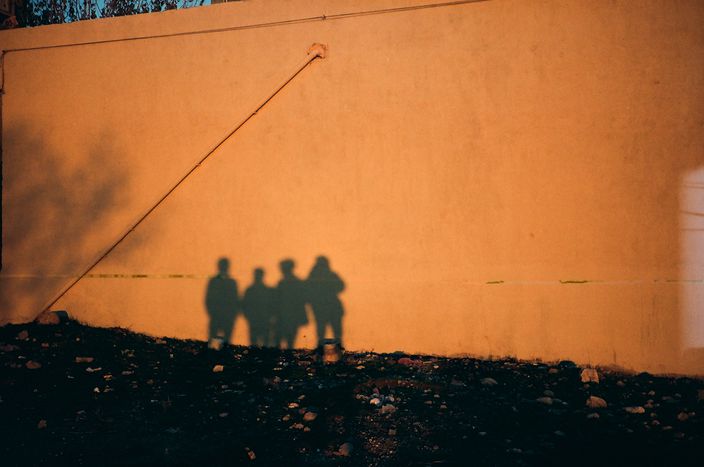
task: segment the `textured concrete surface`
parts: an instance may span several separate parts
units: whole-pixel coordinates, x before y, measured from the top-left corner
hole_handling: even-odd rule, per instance
[[[205,289],[220,257],[227,257],[241,291],[250,284],[254,267],[264,267],[269,285],[279,282],[278,261],[294,258],[298,277],[305,278],[317,255],[325,255],[345,283],[343,340],[347,349],[571,360],[655,372],[704,373],[702,299],[703,270],[701,177],[704,111],[704,6],[698,1],[667,2],[492,1],[370,14],[341,14],[425,4],[420,1],[254,1],[0,33],[3,62],[3,266],[0,275],[0,316],[5,323],[31,320],[73,279],[130,228],[181,176],[294,70],[314,41],[328,45],[329,55],[307,67],[55,306],[88,323],[176,337],[206,338]],[[297,346],[315,345],[313,317],[298,332]],[[239,317],[234,334],[236,343],[247,343],[247,322]],[[121,41],[117,39],[166,34],[170,37]],[[46,46],[97,41],[105,43],[52,48]],[[184,35],[180,33],[219,28],[227,31]]]

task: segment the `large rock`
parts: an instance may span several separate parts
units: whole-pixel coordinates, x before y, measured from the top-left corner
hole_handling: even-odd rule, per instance
[[[352,443],[346,442],[339,447],[338,454],[345,457],[350,456],[353,450],[353,446]]]
[[[582,383],[599,383],[599,376],[596,369],[590,368],[586,368],[581,371],[580,376]]]
[[[35,320],[36,324],[47,325],[56,325],[68,320],[68,313],[62,309],[58,311],[45,311],[40,314]]]
[[[586,406],[590,407],[591,408],[606,408],[607,406],[607,402],[602,398],[595,396],[590,396],[586,401]]]
[[[487,386],[493,386],[498,384],[498,382],[494,379],[490,377],[486,377],[481,380],[481,384]]]

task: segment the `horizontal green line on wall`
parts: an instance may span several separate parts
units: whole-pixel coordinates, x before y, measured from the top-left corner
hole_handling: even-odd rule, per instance
[[[459,281],[465,284],[472,285],[570,285],[593,284],[613,285],[630,284],[661,283],[673,283],[704,284],[704,279],[639,279],[605,280],[570,279],[560,279],[558,280],[501,280],[479,281]],[[99,274],[87,274],[84,278],[91,279],[195,279],[199,280],[208,279],[213,275],[175,273],[167,274],[148,274],[144,273],[126,274],[118,274],[103,273]],[[11,279],[67,279],[80,277],[75,275],[45,274],[0,274],[0,278]]]

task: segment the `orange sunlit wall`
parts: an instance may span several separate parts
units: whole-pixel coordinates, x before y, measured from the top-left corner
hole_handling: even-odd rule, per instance
[[[241,293],[252,283],[254,268],[264,269],[263,283],[273,287],[281,280],[280,260],[293,259],[293,274],[304,280],[321,254],[346,286],[340,294],[343,341],[346,349],[569,360],[662,373],[704,374],[702,186],[704,163],[704,4],[697,1],[486,1],[431,7],[434,0],[305,1],[254,0],[179,11],[1,32],[0,45],[4,50],[2,112],[3,170],[3,266],[0,275],[0,318],[5,323],[31,320],[125,233],[180,178],[298,67],[312,43],[326,43],[329,55],[308,65],[54,306],[91,325],[124,327],[149,334],[207,339],[206,290],[223,257]],[[295,337],[294,346],[316,345],[316,318],[308,308]],[[234,343],[249,344],[249,321],[240,315],[234,324]],[[155,35],[164,37],[125,41],[121,39]]]

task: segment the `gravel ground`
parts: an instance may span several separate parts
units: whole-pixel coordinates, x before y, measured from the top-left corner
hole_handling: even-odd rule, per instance
[[[208,350],[204,342],[154,338],[119,329],[92,328],[71,321],[56,325],[8,325],[0,328],[0,450],[3,465],[330,465],[698,465],[704,465],[704,380],[598,370],[599,382],[582,383],[581,370],[569,361],[551,363],[346,352],[341,363],[324,366],[312,351],[230,347],[221,351]]]

